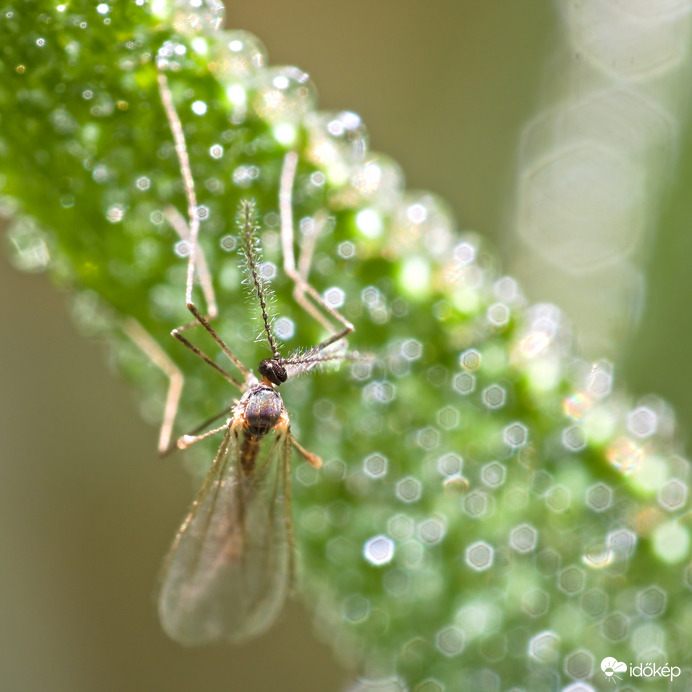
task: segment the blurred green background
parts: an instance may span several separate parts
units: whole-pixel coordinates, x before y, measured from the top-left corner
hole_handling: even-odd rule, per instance
[[[0,346],[3,459],[0,469],[0,583],[3,605],[0,627],[0,690],[113,690],[149,688],[171,690],[335,690],[347,686],[349,675],[335,667],[328,650],[311,633],[309,615],[293,602],[267,636],[244,646],[183,650],[160,632],[153,599],[159,564],[193,494],[192,483],[176,459],[159,460],[155,453],[157,431],[142,422],[127,386],[109,374],[99,346],[80,337],[71,324],[65,297],[53,289],[45,277],[15,272],[4,253],[0,259],[0,289],[4,298]],[[310,73],[318,88],[321,109],[355,109],[367,122],[372,149],[392,155],[404,168],[409,188],[427,188],[444,196],[454,208],[461,228],[475,229],[493,240],[503,261],[507,262],[519,132],[536,107],[546,60],[557,39],[557,16],[552,2],[468,1],[427,3],[414,0],[352,0],[348,3],[257,1],[228,7],[226,26],[253,31],[265,43],[272,64],[295,64]],[[676,181],[665,200],[648,273],[648,297],[642,324],[617,365],[618,381],[636,395],[652,391],[672,401],[683,431],[692,411],[687,344],[692,324],[686,298],[692,291],[690,272],[692,204],[686,190],[692,180],[692,156],[688,137],[681,137]]]

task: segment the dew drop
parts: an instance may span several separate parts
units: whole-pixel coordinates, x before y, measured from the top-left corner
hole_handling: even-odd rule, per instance
[[[310,113],[305,120],[308,139],[306,149],[306,156],[312,163],[326,170],[327,177],[332,184],[341,185],[347,182],[353,166],[363,160],[368,146],[368,137],[366,128],[358,114],[348,111],[337,113]]]
[[[466,265],[470,264],[475,260],[476,252],[474,245],[468,242],[462,242],[454,247],[453,254],[454,259],[462,265]]]
[[[363,462],[363,467],[365,474],[372,478],[379,478],[385,476],[387,472],[388,461],[386,457],[379,453],[373,453],[366,457]]]
[[[275,264],[271,262],[267,261],[261,264],[259,271],[261,278],[265,280],[273,280],[277,273],[277,268]]]
[[[199,116],[206,114],[207,110],[207,104],[200,100],[195,100],[191,105],[191,109],[193,113]]]
[[[111,206],[107,209],[106,216],[107,220],[112,223],[117,223],[121,222],[124,217],[124,209],[122,205],[116,204]]]
[[[345,292],[341,289],[337,287],[331,287],[324,292],[324,300],[330,307],[335,308],[339,308],[343,306],[345,301]]]
[[[164,216],[163,212],[159,210],[156,210],[150,213],[150,222],[156,225],[161,225],[164,221]]]
[[[366,160],[354,169],[350,179],[350,186],[344,191],[336,195],[336,199],[347,206],[358,206],[365,203],[384,212],[390,213],[398,203],[402,194],[404,183],[403,172],[397,163],[387,156],[380,154],[371,154]]]
[[[225,13],[224,4],[219,0],[173,0],[173,16],[172,21],[174,29],[180,34],[191,35],[199,33],[217,31],[223,22]]]
[[[50,262],[50,254],[45,236],[35,223],[26,218],[19,217],[10,227],[7,231],[7,238],[10,248],[10,257],[14,266],[23,271],[30,272],[40,272],[45,270]]]
[[[260,118],[273,125],[281,123],[298,124],[306,114],[314,109],[316,104],[316,90],[308,74],[296,67],[288,66],[286,67],[276,67],[262,71],[257,75],[255,95],[253,99],[252,106]]]
[[[174,244],[174,250],[175,254],[179,257],[184,258],[188,257],[190,252],[190,245],[188,241],[184,240],[180,240]]]
[[[210,48],[208,68],[222,83],[227,85],[238,82],[245,83],[268,63],[266,49],[257,37],[250,33],[238,30],[239,31],[222,31],[217,35],[217,39]]]
[[[287,340],[293,337],[295,333],[295,324],[290,318],[284,317],[279,317],[273,325],[276,336],[283,341]]]
[[[232,252],[236,247],[236,238],[232,235],[226,235],[221,238],[220,242],[220,246],[224,251],[228,252]]]
[[[382,216],[374,209],[366,208],[359,211],[355,218],[356,226],[361,235],[367,238],[372,239],[378,238],[382,233],[384,229],[384,222]]]
[[[181,69],[183,60],[187,52],[187,47],[183,44],[167,39],[159,49],[157,53],[156,60],[157,67],[162,70],[177,71]]]
[[[423,249],[437,259],[448,258],[452,248],[455,229],[455,222],[451,209],[446,202],[435,194],[424,192],[406,193],[393,212],[389,240],[389,250],[396,256],[419,249]]]
[[[363,553],[366,559],[372,564],[378,566],[389,563],[393,558],[395,550],[393,541],[388,537],[383,535],[379,535],[365,542]]]
[[[422,483],[411,475],[399,481],[396,485],[396,494],[399,499],[407,503],[412,503],[417,501],[420,499],[422,492]]]
[[[344,241],[338,245],[337,250],[337,254],[344,259],[349,259],[355,256],[356,252],[355,244],[350,241]]]
[[[396,388],[392,383],[385,381],[373,381],[366,386],[363,390],[363,398],[367,403],[387,404],[394,400],[396,393]],[[369,377],[370,370],[368,368],[367,372]]]
[[[482,571],[487,569],[493,565],[494,549],[488,544],[483,541],[479,541],[467,547],[465,554],[465,561],[469,567],[477,571]]]
[[[233,183],[239,187],[244,188],[249,188],[258,177],[260,172],[258,166],[251,166],[241,165],[234,170],[232,176]]]

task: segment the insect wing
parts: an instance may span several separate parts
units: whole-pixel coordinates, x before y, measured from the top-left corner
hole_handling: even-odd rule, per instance
[[[290,435],[287,430],[267,435],[262,444],[254,471],[244,475],[240,461],[243,433],[239,425],[231,425],[226,432],[209,473],[166,558],[159,593],[159,613],[162,625],[167,634],[180,643],[190,645],[204,644],[220,639],[237,642],[259,635],[272,625],[281,609],[290,583],[292,563],[288,477],[290,458]]]

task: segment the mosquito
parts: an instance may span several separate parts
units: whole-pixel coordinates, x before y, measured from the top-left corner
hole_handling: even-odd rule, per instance
[[[233,642],[245,641],[266,631],[276,620],[291,587],[295,555],[291,508],[290,465],[293,448],[314,468],[323,465],[320,457],[306,450],[291,434],[290,419],[277,388],[296,375],[348,358],[359,358],[358,354],[346,353],[346,338],[354,328],[307,283],[308,261],[296,269],[292,253],[285,261],[303,306],[313,315],[320,314],[305,298],[305,293],[343,326],[336,330],[325,317],[319,315],[332,334],[315,347],[283,357],[272,329],[267,305],[269,286],[261,274],[261,253],[254,201],[242,200],[239,210],[240,245],[249,288],[258,304],[265,338],[272,356],[260,362],[255,376],[237,357],[210,323],[219,314],[205,261],[197,242],[199,227],[195,192],[183,132],[164,73],[159,72],[159,90],[176,146],[188,204],[188,222],[171,212],[168,218],[189,247],[185,305],[195,320],[174,330],[171,334],[240,391],[240,397],[221,414],[169,445],[182,379],[166,359],[152,352],[154,347],[140,336],[139,343],[169,375],[171,383],[158,446],[163,453],[174,446],[183,449],[213,435],[222,434],[221,442],[205,481],[175,538],[163,566],[158,603],[160,620],[166,633],[181,644],[196,645],[223,639]],[[241,376],[229,373],[182,334],[193,326],[201,326],[212,338]],[[290,193],[297,159],[287,156],[281,181],[280,203],[283,248],[289,243]],[[209,315],[203,315],[192,300],[195,274],[200,279]],[[218,418],[229,415],[221,426],[207,429]]]

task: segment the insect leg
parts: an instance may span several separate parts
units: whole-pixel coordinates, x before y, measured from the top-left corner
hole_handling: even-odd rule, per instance
[[[163,455],[174,449],[170,442],[172,431],[177,413],[184,380],[182,372],[163,350],[158,343],[142,326],[139,322],[132,318],[126,318],[123,323],[123,330],[127,335],[150,359],[168,378],[169,382],[164,409],[164,414],[159,433],[158,448],[159,454]]]
[[[218,308],[212,283],[210,274],[204,253],[201,247],[196,246],[196,268],[197,274],[205,300],[207,307],[207,319],[211,320],[218,317]],[[191,233],[187,222],[177,209],[171,205],[164,210],[165,217],[169,224],[176,232],[182,240],[186,242],[191,246]],[[198,322],[193,322],[178,329],[183,329],[195,326]]]
[[[197,259],[198,263],[197,271],[208,308],[209,316],[200,316],[209,326],[209,321],[218,315],[218,310],[208,268],[202,248],[198,248]],[[242,383],[221,368],[216,363],[182,335],[183,331],[199,324],[206,325],[198,320],[174,329],[172,335],[203,360],[219,372],[227,380],[239,388],[243,389]],[[170,206],[165,211],[166,217],[170,224],[183,240],[190,242],[191,232],[185,220],[176,208]],[[241,362],[235,363],[233,353],[231,359],[234,364],[239,365],[241,371],[246,376],[245,368]],[[212,329],[213,334],[216,338],[217,342],[221,341],[216,332]]]
[[[307,280],[314,242],[325,221],[324,217],[317,221],[317,225],[310,239],[305,261],[301,261],[301,272],[296,267],[294,248],[294,239],[292,201],[292,193],[298,159],[296,152],[288,152],[285,156],[280,179],[279,205],[280,209],[282,249],[284,260],[284,270],[294,283],[294,298],[299,305],[331,333],[331,336],[315,347],[315,351],[320,351],[350,334],[354,331],[354,326],[335,309],[326,302],[320,294]],[[343,326],[342,330],[337,329],[328,318],[318,310],[317,305]],[[308,296],[313,300],[314,304],[309,301]]]
[[[188,207],[187,211],[188,219],[187,223],[181,223],[182,218],[173,213],[168,220],[183,238],[187,240],[189,248],[185,298],[187,308],[197,320],[174,329],[172,335],[193,351],[197,355],[214,367],[239,388],[243,388],[239,381],[229,376],[198,349],[182,336],[181,332],[195,325],[199,324],[207,331],[242,374],[246,384],[252,376],[250,372],[225,343],[209,323],[218,313],[211,280],[206,263],[198,245],[199,225],[199,217],[197,199],[182,125],[174,105],[172,96],[165,73],[159,71],[157,76],[160,96],[174,140]],[[198,272],[207,303],[208,315],[204,316],[194,303],[192,297],[195,272]],[[199,266],[197,260],[200,255]]]
[[[295,437],[291,436],[291,443],[296,449],[299,453],[309,464],[318,469],[322,467],[323,463],[321,457],[315,454],[308,451],[297,441]]]
[[[227,429],[230,423],[226,422],[221,426],[197,435],[193,434],[186,434],[177,439],[176,446],[181,450],[185,449],[200,441]]]
[[[129,317],[122,321],[122,328],[125,333],[135,344],[167,377],[169,381],[162,422],[160,427],[158,445],[158,453],[163,456],[167,454],[177,447],[181,449],[190,445],[197,441],[225,428],[227,424],[203,435],[196,435],[221,417],[230,413],[234,405],[227,407],[219,413],[205,421],[189,433],[180,437],[175,442],[171,443],[171,436],[177,414],[184,381],[183,373],[156,341],[144,328],[140,323]]]

